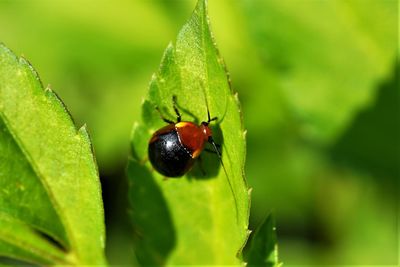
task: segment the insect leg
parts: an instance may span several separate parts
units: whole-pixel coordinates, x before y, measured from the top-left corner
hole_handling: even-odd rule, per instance
[[[236,211],[236,217],[237,221],[239,220],[238,217],[239,212],[238,211],[238,204],[235,193],[233,189],[232,184],[229,177],[224,164],[222,160],[221,152],[217,145],[213,139],[212,137],[209,137],[208,141],[213,147],[218,156],[219,159],[222,167],[224,171],[230,188],[234,202]]]
[[[204,151],[210,153],[217,155],[218,155],[217,152],[211,149],[205,148]]]
[[[169,124],[174,124],[174,122],[164,117],[160,110],[158,106],[157,105],[156,109],[159,113],[160,116],[163,121]]]
[[[210,114],[208,114],[208,123],[210,123],[211,121],[215,121],[219,118],[217,117],[210,118]]]
[[[174,94],[172,99],[173,103],[173,107],[175,112],[177,116],[177,122],[180,122],[181,120],[181,115],[177,107],[177,96],[175,95]]]

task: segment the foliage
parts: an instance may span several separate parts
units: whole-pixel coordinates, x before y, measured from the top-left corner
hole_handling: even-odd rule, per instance
[[[249,209],[249,193],[243,175],[245,151],[245,139],[237,96],[233,95],[223,63],[219,56],[210,32],[205,1],[200,0],[190,19],[183,27],[179,34],[175,45],[171,44],[167,47],[159,70],[152,78],[147,99],[143,102],[142,121],[134,126],[132,137],[133,156],[128,171],[131,182],[130,196],[132,208],[132,221],[139,236],[136,241],[136,254],[141,263],[154,265],[165,264],[240,264],[237,256],[247,237]],[[216,155],[201,154],[206,175],[202,174],[197,163],[197,168],[181,179],[165,179],[154,171],[147,159],[147,146],[152,134],[164,124],[156,110],[156,106],[161,107],[161,112],[168,118],[173,119],[172,100],[173,95],[177,96],[178,108],[182,110],[184,120],[200,122],[207,120],[207,104],[212,115],[219,118],[213,127],[214,137],[222,146],[222,159],[226,174]]]
[[[350,0],[346,1],[274,0],[210,1],[209,8],[214,33],[232,78],[232,87],[239,92],[247,135],[246,176],[252,190],[250,228],[259,223],[270,210],[274,210],[278,231],[280,258],[288,265],[396,265],[398,260],[398,239],[397,228],[399,185],[398,160],[400,156],[399,142],[398,75],[399,71],[398,0]],[[17,53],[26,56],[40,73],[44,85],[49,83],[65,102],[78,125],[88,122],[102,178],[107,230],[107,257],[111,264],[134,264],[129,247],[131,232],[125,214],[127,209],[124,170],[127,158],[132,121],[139,121],[142,96],[146,94],[149,73],[155,70],[167,42],[174,38],[197,0],[117,1],[40,0],[12,1],[0,1],[0,39]],[[166,106],[172,118],[171,99],[166,99]],[[206,116],[201,112],[199,120]]]
[[[0,255],[7,256],[40,264],[76,264],[104,264],[104,230],[102,201],[97,169],[86,127],[76,129],[65,107],[57,96],[48,88],[44,90],[38,76],[29,63],[24,58],[17,58],[5,45],[0,45],[0,198]]]
[[[252,233],[250,237],[244,250],[244,259],[248,266],[258,266],[273,267],[277,267],[281,266],[278,260],[278,248],[276,238],[276,230],[274,221],[272,215],[269,215],[261,224],[254,233]]]
[[[332,142],[351,121],[353,114],[362,107],[371,103],[375,90],[376,81],[390,71],[396,51],[396,44],[392,38],[397,35],[395,10],[393,1],[319,1],[315,2],[300,0],[296,5],[288,1],[268,1],[258,0],[245,3],[245,9],[249,16],[249,22],[252,36],[257,44],[258,51],[262,59],[269,68],[273,69],[282,81],[282,87],[291,109],[302,122],[303,134],[313,142],[328,143]],[[278,20],[280,27],[275,27]]]

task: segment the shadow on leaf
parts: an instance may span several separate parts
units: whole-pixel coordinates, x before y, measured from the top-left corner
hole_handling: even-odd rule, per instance
[[[175,247],[176,241],[176,235],[170,212],[169,212],[166,201],[161,191],[150,172],[145,166],[131,159],[128,166],[128,177],[130,177],[130,189],[129,200],[132,208],[130,216],[134,225],[135,237],[135,251],[138,261],[143,265],[148,265],[159,266],[165,264],[169,255]]]

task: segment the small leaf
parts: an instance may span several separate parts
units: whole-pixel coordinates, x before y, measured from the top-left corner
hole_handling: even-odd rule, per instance
[[[130,200],[132,208],[132,219],[136,233],[136,256],[143,265],[178,264],[240,264],[239,254],[248,234],[249,194],[244,177],[245,140],[238,99],[233,95],[224,65],[215,46],[209,27],[206,5],[206,1],[200,0],[191,17],[181,30],[175,45],[171,44],[166,49],[159,71],[152,77],[148,95],[143,104],[142,111],[142,121],[134,126],[132,137],[133,156],[129,163],[128,172],[131,184],[130,189]],[[207,100],[211,115],[219,118],[212,126],[215,140],[222,145],[222,160],[228,174],[226,176],[217,156],[203,152],[202,157],[205,176],[201,173],[197,162],[193,170],[180,179],[166,179],[153,170],[147,158],[147,148],[151,135],[165,124],[154,107],[158,106],[165,117],[174,120],[175,114],[172,108],[172,98],[176,94],[178,107],[181,112],[184,120],[198,122],[207,120]]]
[[[247,266],[256,266],[277,267],[281,266],[278,260],[278,251],[276,237],[276,233],[275,224],[272,215],[269,215],[261,224],[255,232],[251,234],[249,240],[246,245],[244,249],[244,258],[247,263]]]
[[[65,107],[57,96],[49,89],[44,90],[37,74],[25,59],[16,57],[9,49],[0,44],[0,255],[31,261],[40,264],[104,264],[104,234],[103,211],[98,173],[86,128],[76,129]]]

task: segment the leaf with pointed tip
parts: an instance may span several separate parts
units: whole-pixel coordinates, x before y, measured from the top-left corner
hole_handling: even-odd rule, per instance
[[[171,44],[166,49],[159,71],[152,77],[148,95],[143,104],[142,111],[142,121],[135,124],[132,136],[132,145],[133,155],[128,167],[128,173],[131,184],[130,189],[131,215],[137,236],[136,241],[136,256],[142,264],[156,265],[165,264],[240,264],[239,253],[248,235],[249,194],[244,177],[245,145],[245,136],[242,123],[238,98],[232,92],[224,65],[219,55],[210,31],[205,0],[200,0],[191,17],[181,30],[175,45]],[[172,98],[177,95],[177,105],[182,114],[183,120],[199,122],[207,120],[207,102],[212,116],[217,116],[218,120],[212,126],[214,139],[222,145],[222,160],[226,170],[226,175],[216,155],[202,152],[202,159],[205,176],[201,171],[198,163],[190,172],[180,179],[165,179],[153,169],[147,158],[147,148],[150,137],[158,129],[165,125],[156,110],[157,105],[165,117],[174,120],[175,113],[172,107]]]
[[[103,211],[98,173],[86,127],[77,130],[65,107],[57,96],[49,89],[44,89],[35,71],[25,59],[17,57],[7,48],[0,43],[0,256],[7,256],[40,264],[105,264],[103,252],[104,244],[104,234]]]
[[[281,266],[278,260],[278,251],[276,237],[276,233],[275,224],[272,215],[269,215],[261,224],[255,232],[251,234],[249,239],[243,251],[244,259],[248,266],[258,266],[273,267],[277,267]]]

